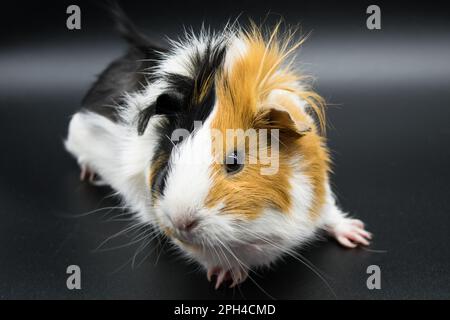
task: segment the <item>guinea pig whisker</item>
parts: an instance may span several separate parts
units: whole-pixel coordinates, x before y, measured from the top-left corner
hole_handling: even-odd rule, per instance
[[[224,261],[227,265],[229,270],[232,275],[233,279],[235,276],[232,265],[227,256],[223,250],[222,246],[224,246],[222,242],[219,240],[217,236],[216,235],[215,239],[219,244],[218,248],[222,254],[222,259],[223,257]]]
[[[104,222],[127,222],[134,221],[137,219],[133,217],[127,218],[121,218],[113,217],[108,219]]]
[[[110,273],[110,275],[113,275],[121,270],[127,265],[131,262],[132,264],[134,256],[136,255],[133,255],[117,268]],[[147,255],[146,255],[139,265],[152,253],[152,251]],[[158,234],[155,235],[158,236]],[[150,237],[150,235],[147,236]],[[146,241],[145,239],[144,241]],[[142,245],[141,246],[142,248]]]
[[[158,238],[157,236],[158,242],[158,246],[160,247],[159,252],[157,256],[155,261],[154,266],[156,266],[162,253],[164,249],[164,248],[168,242],[169,241],[167,237],[163,237],[162,240],[162,245],[161,242],[161,234],[162,233],[158,232]]]
[[[236,225],[246,232],[251,234],[258,239],[263,241],[277,249],[281,250],[296,260],[300,262],[313,272],[328,288],[335,298],[338,298],[335,292],[332,288],[330,284],[325,278],[319,269],[310,261],[305,257],[299,253],[291,249],[287,248],[283,248],[274,243],[270,240],[260,235],[258,235],[244,227]]]
[[[150,225],[146,225],[144,222],[140,227],[129,231],[131,236],[133,236],[132,240],[133,239],[137,239],[135,238],[137,237],[142,233],[142,229],[144,229],[144,233],[147,230],[151,230],[151,232],[153,232],[155,231],[151,229]],[[135,219],[134,221],[136,221]],[[128,237],[128,234],[127,235]]]
[[[218,248],[220,253],[221,253],[221,261],[223,258],[223,262],[224,262],[229,266],[227,267],[231,268],[231,265],[228,258],[227,257],[224,251],[223,250],[222,246],[219,244]]]
[[[255,271],[257,270],[252,270],[251,267],[245,264],[235,255],[231,249],[232,248],[228,246],[230,252],[234,257],[237,261],[238,263],[241,262],[241,266],[243,266],[250,271],[251,271],[257,275],[257,276],[261,276]],[[233,241],[235,241],[239,243],[247,244],[249,243],[243,242],[243,241],[232,236],[233,237]],[[223,244],[224,246],[226,245],[224,244]],[[218,241],[220,241],[219,239]]]
[[[218,261],[220,264],[221,258],[215,247],[216,246],[210,243],[212,242],[208,239],[205,240],[205,242],[202,238],[202,243],[206,242],[205,246],[207,246],[207,247],[212,249],[214,251],[215,257]]]
[[[254,278],[249,275],[248,274],[248,278],[254,283],[256,287],[260,290],[271,299],[274,300],[276,300],[276,298],[271,295],[256,282],[256,280],[254,280]]]
[[[133,270],[135,267],[135,262],[138,256],[151,242],[151,239],[150,241],[146,241],[138,248],[133,256],[131,266]],[[140,262],[138,265],[138,266],[142,264],[143,261],[153,252],[155,248],[153,248],[145,257],[144,255],[144,260]]]
[[[171,143],[176,150],[178,150],[178,147],[172,140],[168,135],[165,135],[165,136]]]
[[[63,217],[72,218],[78,218],[85,217],[92,214],[103,211],[104,210],[110,210],[109,212],[116,209],[126,209],[127,207],[114,206],[110,206],[108,207],[104,207],[95,209],[84,213],[73,215],[62,215]]]
[[[138,238],[131,241],[125,244],[120,245],[112,247],[106,248],[101,248],[96,251],[97,252],[105,252],[123,248],[128,247],[132,245],[140,242],[148,237],[148,236],[149,235],[145,234],[147,230],[144,231],[140,233]]]
[[[156,250],[157,246],[154,246],[143,258],[137,265],[137,269],[138,268],[147,260],[147,258],[152,255],[155,250]],[[152,239],[147,240],[149,245],[155,238],[159,236],[159,234],[155,235],[157,236],[152,237]],[[161,250],[157,258],[158,259],[159,259],[160,253],[163,251]],[[156,260],[156,264],[158,261],[159,260]]]
[[[239,228],[240,228],[247,233],[249,233],[256,238],[270,245],[279,250],[283,250],[281,251],[286,252],[289,254],[294,255],[293,257],[297,259],[299,258],[295,255],[299,255],[300,254],[288,248],[284,248],[278,245],[274,242],[271,240],[267,238],[248,229],[238,225],[235,226]],[[251,245],[253,243],[249,242],[246,242],[246,243]]]
[[[232,256],[235,260],[239,266],[241,268],[248,271],[247,277],[264,293],[269,297],[275,301],[274,297],[267,293],[253,278],[249,273],[252,272],[256,273],[256,272],[252,270],[250,266],[247,265],[235,255],[231,248],[230,248],[217,238],[216,239]],[[235,275],[233,272],[233,268],[230,267],[230,272],[232,272],[233,273],[233,277],[234,279]]]
[[[95,249],[94,248],[94,252],[98,250],[111,240],[132,230],[139,227],[140,229],[148,224],[144,222],[139,222],[137,223],[132,225],[126,228],[107,238]]]
[[[113,275],[117,273],[125,267],[132,259],[133,258],[130,258],[126,260],[125,263],[122,264],[111,272],[110,271],[109,275]]]
[[[113,216],[112,217],[107,219],[106,222],[110,222],[127,221],[135,221],[136,219],[129,211],[125,211],[117,215]],[[129,216],[129,218],[125,219],[118,219],[116,218],[122,217],[126,217],[124,216]]]
[[[269,297],[270,299],[275,300],[277,300],[271,295],[257,283],[257,281],[250,275],[250,271],[251,272],[257,273],[251,269],[251,268],[247,266],[239,259],[236,256],[232,251],[230,247],[229,249],[224,243],[219,240],[219,243],[222,243],[222,244],[233,256],[236,260],[236,261],[240,266],[242,269],[243,265],[248,271],[248,277],[255,285],[258,289]]]

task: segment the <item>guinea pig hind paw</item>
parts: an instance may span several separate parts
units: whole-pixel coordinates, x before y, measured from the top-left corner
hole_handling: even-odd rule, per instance
[[[229,287],[232,288],[246,280],[248,275],[247,271],[240,269],[232,269],[234,270],[219,268],[221,267],[214,267],[208,269],[207,274],[207,279],[211,282],[213,276],[217,276],[216,277],[215,289],[217,290],[223,283],[227,282],[231,282]]]
[[[366,246],[370,245],[370,241],[372,238],[372,234],[364,229],[364,225],[362,221],[354,219],[345,218],[332,229],[331,232],[338,242],[345,247],[350,248],[354,248],[358,245],[362,245]]]
[[[215,287],[216,290],[221,286],[223,282],[228,281],[231,279],[231,274],[229,270],[221,269],[217,276]]]
[[[91,184],[95,186],[102,186],[107,184],[101,179],[100,179],[98,175],[86,165],[82,164],[81,166],[80,164],[80,181],[86,181],[86,180]]]

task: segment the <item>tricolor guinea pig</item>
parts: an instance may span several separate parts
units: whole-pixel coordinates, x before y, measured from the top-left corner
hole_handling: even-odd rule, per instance
[[[321,129],[325,124],[322,99],[308,87],[304,76],[293,68],[293,55],[302,41],[295,41],[293,33],[280,31],[279,24],[267,31],[253,24],[243,28],[236,23],[227,25],[221,33],[203,29],[197,34],[188,31],[180,40],[168,41],[167,47],[156,46],[137,30],[117,7],[113,12],[119,30],[129,44],[128,52],[108,66],[84,98],[82,109],[71,118],[65,147],[77,160],[81,168],[81,180],[88,179],[95,184],[107,184],[120,194],[127,206],[142,223],[148,223],[165,236],[188,258],[197,262],[203,267],[209,280],[214,276],[216,288],[227,281],[232,287],[246,280],[250,271],[273,264],[280,257],[313,240],[320,230],[325,230],[344,246],[352,248],[358,245],[368,245],[371,237],[361,221],[349,218],[336,204],[330,186],[330,158]]]

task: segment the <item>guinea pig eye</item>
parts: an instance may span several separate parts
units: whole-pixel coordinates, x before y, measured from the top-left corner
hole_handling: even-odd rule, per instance
[[[228,154],[225,160],[225,168],[227,173],[230,174],[234,174],[240,171],[243,167],[244,166],[243,159],[240,153],[236,151],[232,151],[229,155]]]

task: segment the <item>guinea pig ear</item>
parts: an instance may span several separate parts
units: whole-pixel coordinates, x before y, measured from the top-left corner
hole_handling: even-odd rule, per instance
[[[183,101],[183,96],[176,92],[167,92],[158,96],[155,102],[148,107],[139,112],[137,126],[138,134],[141,135],[145,132],[146,128],[151,117],[157,115],[171,116],[175,116],[182,111]]]
[[[287,111],[276,108],[266,108],[259,111],[256,117],[255,124],[255,128],[260,129],[278,129],[279,133],[280,139],[297,139],[303,136],[312,130],[311,125],[304,121],[296,121]]]

